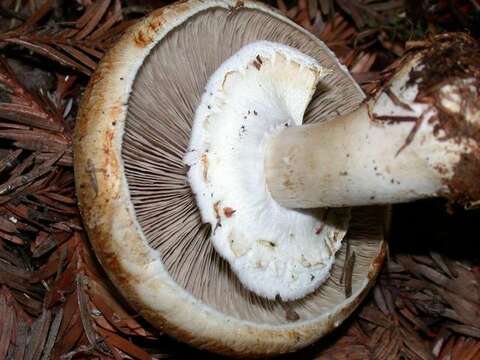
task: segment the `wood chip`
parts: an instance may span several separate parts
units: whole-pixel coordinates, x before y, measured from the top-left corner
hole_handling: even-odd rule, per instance
[[[29,335],[27,345],[25,352],[25,360],[39,360],[41,356],[48,333],[49,328],[51,319],[51,312],[48,310],[44,310],[41,315],[34,323],[32,327]]]
[[[115,347],[136,359],[143,360],[150,360],[151,356],[144,350],[143,350],[131,342],[122,337],[103,329],[99,328],[99,333],[104,337],[106,342],[111,346]]]
[[[348,298],[352,295],[352,283],[353,271],[355,263],[355,259],[356,255],[354,250],[346,262],[345,267],[345,297]]]
[[[53,349],[55,343],[57,339],[58,332],[63,318],[63,309],[59,308],[56,312],[49,330],[47,339],[44,346],[42,356],[42,360],[47,360],[51,358],[51,353]]]

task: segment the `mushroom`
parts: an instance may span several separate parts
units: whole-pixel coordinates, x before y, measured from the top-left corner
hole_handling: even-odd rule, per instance
[[[439,190],[453,194],[457,183],[438,187],[438,178],[417,181],[425,185],[420,196],[403,196],[402,189],[413,189],[413,185],[377,181],[371,188],[362,180],[372,178],[367,170],[351,168],[347,158],[360,155],[337,150],[330,138],[352,147],[352,151],[366,144],[353,136],[343,138],[335,123],[354,129],[357,125],[347,113],[359,118],[360,135],[380,135],[380,128],[398,141],[411,130],[412,122],[384,121],[384,116],[391,116],[381,95],[364,106],[365,95],[337,59],[321,41],[267,6],[249,1],[191,0],[159,9],[129,29],[101,62],[84,95],[77,120],[74,149],[76,186],[81,213],[94,251],[113,283],[137,311],[156,327],[199,348],[235,356],[263,356],[291,352],[307,346],[338,326],[362,301],[378,273],[385,254],[383,228],[389,213],[387,206],[357,206],[351,209],[335,207],[411,200]],[[240,88],[254,92],[254,84],[241,82],[244,75],[259,79],[256,85],[273,86],[272,99],[252,97],[247,102],[231,103],[220,93],[224,90],[241,102]],[[391,164],[410,154],[422,132],[421,126],[412,141],[392,160],[386,155],[379,158],[381,173],[389,171],[400,180],[403,166]],[[456,101],[455,92],[470,89],[469,78],[445,87],[445,106],[452,111],[465,106]],[[467,157],[472,155],[469,141],[443,146],[440,151],[453,152],[445,171],[455,173],[458,152]],[[248,218],[242,211],[257,199],[265,201],[278,218],[253,211]],[[240,163],[230,165],[228,173],[222,171],[220,151],[227,151]],[[341,277],[346,258],[352,273],[348,280],[351,293],[346,296]],[[237,127],[217,127],[218,114],[231,114]],[[323,136],[327,151],[316,159],[312,154],[322,148],[313,136]],[[395,105],[408,100],[392,85]],[[263,172],[248,168],[248,159],[235,151],[242,150]],[[259,224],[270,221],[270,232],[256,234]],[[329,183],[325,189],[308,188],[317,181]],[[371,124],[367,109],[373,109],[379,121]],[[260,141],[258,153],[244,141]],[[208,147],[208,134],[216,133],[215,141],[215,146]],[[271,123],[262,125],[252,123],[260,118]],[[329,164],[327,175],[322,175],[322,165]],[[472,120],[479,117],[472,107]],[[242,263],[242,256],[253,256]],[[333,137],[320,130],[323,126]],[[332,166],[332,157],[340,160]],[[285,71],[283,80],[278,67]],[[243,119],[249,123],[242,129]]]

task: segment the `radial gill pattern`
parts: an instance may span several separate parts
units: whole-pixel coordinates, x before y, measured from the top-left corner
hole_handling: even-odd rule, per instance
[[[202,224],[195,200],[187,181],[186,170],[182,160],[188,145],[194,112],[209,77],[221,63],[244,45],[257,40],[277,41],[296,48],[318,60],[321,64],[334,70],[339,68],[311,36],[260,11],[244,9],[233,12],[215,8],[203,12],[171,31],[151,52],[137,75],[129,102],[122,151],[126,175],[137,218],[150,245],[160,253],[166,268],[174,280],[198,299],[222,312],[238,318],[263,323],[281,324],[294,320],[306,320],[317,316],[345,299],[344,286],[340,280],[345,254],[345,242],[338,254],[331,278],[315,292],[304,299],[286,304],[279,301],[267,301],[244,289],[226,263],[215,252],[209,240],[210,227]],[[348,240],[350,252],[356,252],[352,283],[354,293],[365,282],[373,258],[377,256],[382,238],[383,208],[366,208],[353,210]],[[363,95],[347,76],[339,71],[333,71],[323,81],[307,111],[305,122],[320,121],[352,110],[363,100]]]

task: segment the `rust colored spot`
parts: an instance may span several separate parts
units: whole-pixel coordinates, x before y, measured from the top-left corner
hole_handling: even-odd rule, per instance
[[[107,267],[110,273],[115,274],[115,284],[118,288],[123,289],[130,287],[130,283],[134,281],[133,274],[125,272],[120,260],[114,252],[109,250],[109,246],[104,246],[100,244],[110,244],[111,239],[105,234],[101,231],[97,231],[96,229],[92,229],[92,236],[90,236],[91,240],[92,238],[99,239],[95,242],[97,245],[95,251],[98,252],[101,257],[103,265]]]
[[[161,17],[163,11],[160,11],[155,18],[151,19],[149,23],[145,25],[142,29],[137,32],[134,37],[135,44],[139,47],[145,47],[149,45],[154,39],[158,31],[163,25],[163,21]]]
[[[102,72],[100,71],[95,71],[91,77],[89,83],[91,88],[93,88],[94,87],[96,83],[100,82],[104,77]]]
[[[151,36],[144,31],[139,31],[135,36],[135,44],[139,47],[145,47],[153,40]]]
[[[230,207],[226,207],[223,209],[224,215],[228,218],[229,218],[237,211],[235,210]]]
[[[112,147],[112,143],[114,135],[115,134],[111,131],[107,131],[105,135],[105,146],[108,146],[110,148]]]
[[[104,137],[104,142],[102,147],[104,155],[102,163],[100,167],[96,170],[102,173],[106,179],[112,175],[117,177],[120,170],[118,164],[118,160],[114,153],[112,155],[113,143],[113,139],[115,134],[114,131],[106,130]]]
[[[107,131],[105,135],[105,140],[103,144],[103,150],[105,157],[102,165],[103,170],[107,168],[106,167],[108,164],[110,156],[110,151],[112,147],[112,143],[114,135],[115,134],[111,131]]]
[[[203,165],[203,175],[204,181],[207,181],[208,173],[208,168],[209,166],[207,154],[203,154],[201,157],[201,161]]]
[[[149,28],[152,32],[156,32],[161,26],[162,25],[162,21],[158,18],[155,18],[150,22],[148,26]]]

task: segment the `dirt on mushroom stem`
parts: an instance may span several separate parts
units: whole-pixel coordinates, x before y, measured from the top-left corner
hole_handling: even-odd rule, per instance
[[[423,50],[422,69],[412,69],[407,86],[418,84],[418,93],[415,101],[420,102],[434,104],[438,113],[428,121],[434,125],[434,134],[443,141],[452,139],[459,142],[463,139],[472,139],[476,144],[480,144],[480,124],[465,120],[467,110],[474,114],[480,113],[479,97],[480,93],[480,42],[463,33],[449,33],[435,36],[425,43],[426,49]],[[451,207],[455,204],[467,207],[480,201],[480,151],[477,146],[470,153],[462,155],[460,160],[453,169],[453,176],[444,182],[449,190],[448,194],[439,194],[449,199]],[[461,112],[454,113],[443,105],[439,95],[439,90],[442,86],[457,82],[464,79],[473,79],[469,83],[457,87],[457,93],[461,100]],[[471,90],[472,86],[475,90]]]
[[[431,43],[431,47],[424,51],[421,68],[412,69],[407,86],[418,85],[418,93],[414,101],[420,103],[430,104],[435,108],[436,114],[428,119],[428,123],[433,126],[433,135],[440,141],[452,141],[458,144],[470,140],[474,145],[469,147],[470,152],[461,155],[459,160],[453,167],[451,175],[443,180],[448,191],[439,191],[438,195],[448,199],[448,207],[450,211],[457,206],[470,207],[480,201],[480,186],[478,180],[480,176],[480,123],[467,120],[467,113],[474,114],[480,114],[479,96],[480,92],[480,48],[478,42],[464,34],[451,34],[447,36],[435,37]],[[453,86],[451,95],[460,98],[460,111],[454,112],[442,103],[441,90],[443,86]],[[414,120],[416,123],[406,140],[402,150],[412,142],[420,126],[423,119],[398,119],[392,118],[390,123]],[[438,167],[437,171],[447,174],[446,169]],[[440,42],[434,42],[436,38],[440,38]]]

